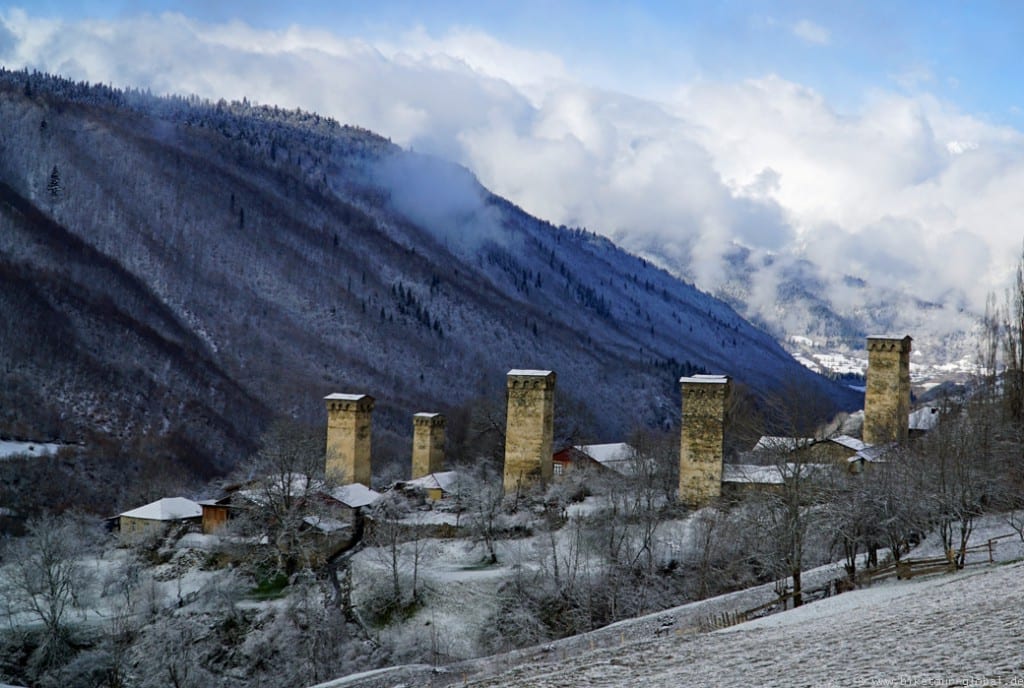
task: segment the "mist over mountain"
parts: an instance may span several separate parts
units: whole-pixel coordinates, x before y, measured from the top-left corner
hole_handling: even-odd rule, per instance
[[[713,295],[729,304],[745,318],[771,334],[792,353],[804,349],[802,342],[814,342],[814,351],[862,357],[865,336],[884,333],[914,336],[914,374],[939,379],[951,370],[949,363],[976,364],[978,331],[981,315],[963,295],[952,290],[933,300],[921,299],[897,280],[863,279],[852,262],[849,271],[832,272],[811,259],[790,255],[757,253],[736,242],[723,255]],[[688,247],[668,246],[636,236],[617,237],[624,246],[683,279],[695,279],[694,256]]]
[[[768,334],[745,321],[734,309],[588,230],[552,226],[488,191],[463,167],[400,149],[381,136],[310,113],[260,106],[126,92],[36,74],[3,71],[0,78],[0,301],[4,314],[0,345],[6,380],[0,406],[0,431],[78,441],[92,434],[131,442],[144,435],[164,442],[197,473],[221,473],[249,451],[272,417],[285,414],[315,425],[323,423],[322,395],[335,391],[371,393],[377,400],[374,430],[382,461],[406,461],[412,413],[430,409],[465,419],[480,397],[501,398],[505,372],[514,366],[557,370],[561,406],[585,417],[593,440],[615,440],[637,425],[669,427],[678,420],[678,375],[697,371],[726,372],[761,395],[793,385],[810,387],[841,408],[856,406],[857,395],[799,366]]]

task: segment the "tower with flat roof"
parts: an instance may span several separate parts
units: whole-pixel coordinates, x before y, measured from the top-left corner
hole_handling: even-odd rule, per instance
[[[443,415],[436,413],[416,413],[413,419],[414,429],[411,479],[416,479],[442,470],[444,459],[445,433],[446,420]]]
[[[552,461],[555,373],[547,370],[529,370],[513,369],[507,373],[507,419],[503,479],[505,493],[511,493],[538,481],[545,484],[552,479]]]
[[[678,495],[681,502],[694,507],[704,506],[721,495],[722,468],[724,457],[724,441],[727,405],[731,391],[731,379],[725,375],[695,375],[680,379],[682,398],[682,420],[680,454],[679,487]]]
[[[328,414],[325,469],[326,476],[343,484],[360,483],[368,487],[371,485],[372,472],[371,467],[371,434],[374,399],[370,395],[333,393],[325,397]]]
[[[910,393],[910,372],[909,361],[912,339],[909,335],[901,338],[883,336],[871,336],[867,338],[868,362],[862,440],[869,444],[884,444],[889,442],[906,440],[909,433]]]

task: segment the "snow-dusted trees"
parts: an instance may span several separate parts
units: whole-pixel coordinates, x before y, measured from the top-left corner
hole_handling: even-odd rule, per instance
[[[0,597],[3,601],[1,611],[13,625],[38,624],[41,630],[35,642],[29,665],[34,674],[41,674],[65,662],[72,655],[72,621],[76,613],[84,612],[93,577],[81,560],[99,543],[95,524],[75,515],[54,516],[45,515],[28,521],[26,536],[6,542],[3,552],[4,567],[0,579]]]
[[[821,506],[829,501],[833,491],[832,475],[815,461],[809,450],[818,433],[820,409],[827,408],[827,400],[818,397],[814,389],[792,385],[766,404],[766,419],[770,426],[784,435],[775,445],[767,448],[766,455],[780,481],[770,489],[761,491],[752,499],[755,516],[752,526],[761,534],[761,556],[765,565],[776,576],[791,577],[794,607],[802,604],[802,573],[811,536],[823,514]]]
[[[57,166],[54,164],[49,176],[46,189],[51,199],[57,199],[60,195],[63,189],[60,173]]]
[[[995,407],[980,397],[949,413],[914,449],[919,455],[916,466],[920,471],[932,520],[938,528],[945,549],[956,557],[957,566],[964,566],[966,554],[965,550],[976,520],[987,508],[999,506],[1010,485],[1008,466],[997,442],[1001,424]]]
[[[367,544],[375,547],[376,557],[387,573],[387,580],[377,580],[369,596],[370,613],[376,620],[388,619],[414,610],[421,598],[420,566],[424,555],[424,544],[416,511],[412,511],[410,501],[399,491],[395,490],[388,493],[371,506],[371,522]]]
[[[274,424],[262,439],[261,446],[248,465],[242,469],[245,485],[237,494],[241,516],[232,522],[233,529],[244,538],[244,560],[268,583],[279,576],[284,582],[301,570],[315,567],[321,558],[320,540],[309,536],[309,530],[330,522],[331,514],[324,493],[328,488],[324,475],[324,441],[316,432],[291,422],[281,421]]]
[[[460,519],[475,543],[483,549],[483,563],[494,564],[498,562],[497,541],[503,527],[503,509],[505,498],[501,475],[487,466],[478,466],[474,468],[461,471],[456,488],[456,498],[464,511]]]

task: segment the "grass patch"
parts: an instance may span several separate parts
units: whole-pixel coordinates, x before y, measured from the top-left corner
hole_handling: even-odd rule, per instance
[[[249,596],[253,599],[260,601],[279,599],[285,596],[285,590],[288,584],[288,578],[282,573],[278,573],[271,577],[260,580],[256,586],[250,592]]]

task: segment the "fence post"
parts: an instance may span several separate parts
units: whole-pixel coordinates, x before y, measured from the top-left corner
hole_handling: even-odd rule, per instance
[[[993,548],[993,540],[989,539],[987,543],[988,544],[989,564],[994,563]]]

